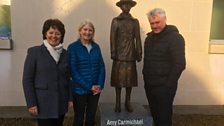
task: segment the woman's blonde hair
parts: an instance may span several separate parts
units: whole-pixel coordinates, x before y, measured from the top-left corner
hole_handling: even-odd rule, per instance
[[[81,23],[78,29],[79,33],[83,27],[87,25],[91,27],[93,29],[93,33],[92,40],[94,39],[95,29],[95,28],[92,22],[88,20],[86,20],[82,22]],[[79,40],[80,38],[80,33],[79,35]]]

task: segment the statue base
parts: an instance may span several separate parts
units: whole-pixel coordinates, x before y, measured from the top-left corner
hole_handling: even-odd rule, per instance
[[[127,112],[124,108],[124,107],[121,108],[121,112],[119,113],[114,112],[114,110],[115,104],[109,103],[103,103],[99,104],[99,109],[101,124],[99,125],[104,126],[153,126],[153,120],[151,115],[149,111],[142,105],[136,103],[132,103],[132,106],[134,111],[132,112]],[[123,106],[125,105],[123,104],[122,104]]]

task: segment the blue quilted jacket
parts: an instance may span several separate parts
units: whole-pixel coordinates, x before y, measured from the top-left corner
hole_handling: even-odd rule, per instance
[[[70,63],[70,68],[72,77],[73,87],[73,93],[79,94],[80,95],[92,93],[91,88],[94,85],[100,85],[101,87],[102,90],[104,86],[105,76],[105,67],[104,63],[100,49],[99,45],[94,42],[91,43],[92,47],[92,48],[89,53],[86,47],[82,44],[80,40],[77,40],[69,45],[68,50],[69,57]]]

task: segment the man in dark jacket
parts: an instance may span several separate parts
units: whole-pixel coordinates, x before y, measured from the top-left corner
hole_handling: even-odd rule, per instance
[[[182,72],[185,68],[186,63],[185,56],[185,43],[184,39],[175,26],[166,24],[166,16],[165,11],[159,8],[155,8],[148,13],[148,18],[151,26],[152,32],[148,33],[145,41],[144,50],[144,59],[143,74],[145,85],[144,85],[147,98],[154,122],[155,126],[172,126],[172,107],[177,88],[178,80]]]

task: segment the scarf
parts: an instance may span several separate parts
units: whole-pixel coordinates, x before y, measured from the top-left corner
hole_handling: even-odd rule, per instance
[[[50,54],[56,62],[57,63],[58,63],[60,56],[63,50],[63,47],[61,43],[58,45],[54,47],[53,47],[49,44],[47,40],[44,40],[43,42],[45,46],[50,53]]]

